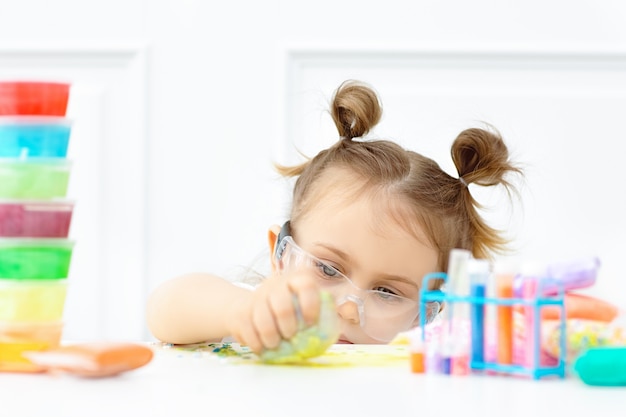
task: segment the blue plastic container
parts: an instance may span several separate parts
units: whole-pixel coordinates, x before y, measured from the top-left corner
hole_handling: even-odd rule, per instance
[[[0,117],[0,157],[17,158],[66,158],[71,130],[71,122],[63,117]]]

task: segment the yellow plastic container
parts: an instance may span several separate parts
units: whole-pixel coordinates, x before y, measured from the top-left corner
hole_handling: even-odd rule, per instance
[[[45,322],[58,321],[62,319],[67,291],[67,280],[22,280],[0,279],[0,321],[17,322],[22,321],[41,321]]]
[[[38,372],[42,370],[39,366],[35,365],[23,356],[23,352],[30,351],[39,351],[57,348],[60,344],[63,328],[63,322],[60,321],[56,322],[0,322],[0,371],[11,372]]]

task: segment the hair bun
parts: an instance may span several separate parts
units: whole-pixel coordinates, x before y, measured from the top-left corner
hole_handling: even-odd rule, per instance
[[[519,168],[513,166],[509,160],[508,150],[500,134],[493,127],[489,130],[477,128],[471,128],[463,131],[459,134],[453,144],[451,152],[453,160],[460,178],[467,183],[475,183],[484,186],[490,186],[507,182],[504,177],[507,172],[521,172]]]
[[[364,83],[353,80],[349,80],[342,83],[335,92],[332,103],[331,108],[333,120],[341,137],[349,140],[356,137],[361,137],[368,133],[380,120],[382,113],[382,109],[377,95],[373,89]]]

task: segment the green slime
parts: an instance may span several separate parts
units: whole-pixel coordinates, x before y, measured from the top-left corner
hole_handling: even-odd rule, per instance
[[[338,340],[339,334],[339,324],[334,301],[332,296],[327,292],[321,292],[320,296],[321,298],[320,315],[316,324],[306,327],[303,320],[299,314],[299,325],[300,329],[293,337],[288,340],[282,340],[277,348],[270,350],[264,350],[259,356],[262,362],[274,364],[289,364],[300,363],[310,358],[316,357],[321,355]],[[299,304],[296,298],[294,302],[299,313]]]

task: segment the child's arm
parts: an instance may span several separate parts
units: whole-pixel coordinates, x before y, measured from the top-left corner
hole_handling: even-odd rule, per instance
[[[149,329],[156,338],[164,342],[183,344],[211,341],[216,342],[227,336],[233,336],[239,342],[250,347],[253,351],[259,353],[264,348],[272,349],[278,346],[282,339],[289,339],[297,332],[299,314],[309,326],[317,322],[320,306],[319,286],[310,276],[298,274],[287,276],[271,276],[265,279],[258,289],[252,291],[235,285],[221,278],[208,274],[195,273],[179,277],[164,283],[150,295],[147,305],[147,321]],[[298,299],[300,309],[296,311],[294,296]]]
[[[152,334],[158,339],[164,342],[178,344],[198,343],[208,341],[219,342],[222,338],[230,335],[228,325],[229,311],[234,304],[245,303],[247,299],[251,297],[252,291],[234,285],[228,281],[213,275],[201,273],[192,273],[165,282],[155,289],[150,295],[147,302],[147,325]]]

